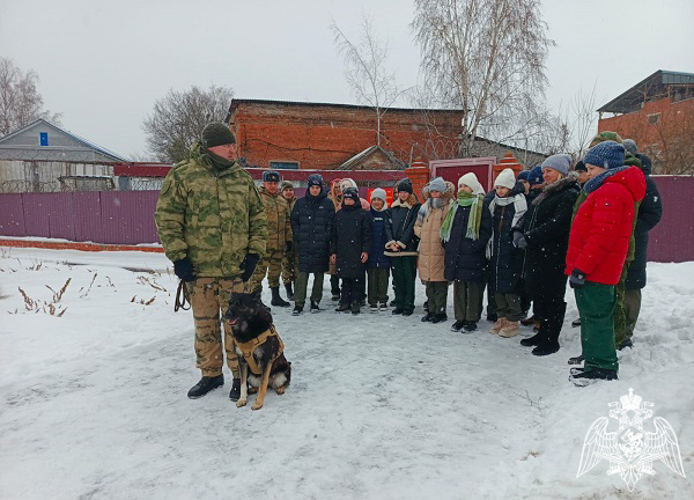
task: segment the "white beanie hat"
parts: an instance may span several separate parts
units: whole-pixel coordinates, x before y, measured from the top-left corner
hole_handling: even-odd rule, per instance
[[[498,186],[503,187],[510,189],[514,189],[516,182],[514,173],[512,169],[508,168],[505,169],[499,174],[494,183],[494,187]]]
[[[458,189],[460,190],[461,186],[465,185],[471,188],[474,194],[480,194],[484,195],[485,192],[474,173],[468,172],[459,178],[458,183]]]
[[[353,179],[349,178],[343,178],[341,182],[340,181],[340,186],[343,191],[350,187],[353,188],[357,188],[357,184],[356,183]]]

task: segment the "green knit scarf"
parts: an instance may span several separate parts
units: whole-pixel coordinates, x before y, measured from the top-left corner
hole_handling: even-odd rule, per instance
[[[460,191],[457,199],[448,212],[442,224],[440,234],[443,242],[447,242],[450,240],[452,225],[458,206],[465,207],[470,207],[470,212],[465,237],[477,241],[479,238],[479,232],[481,223],[483,204],[483,196]]]

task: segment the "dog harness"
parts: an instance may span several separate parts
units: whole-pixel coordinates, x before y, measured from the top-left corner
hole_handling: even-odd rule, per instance
[[[253,355],[254,350],[262,345],[271,337],[276,337],[279,342],[279,348],[270,361],[271,365],[279,356],[283,354],[284,345],[273,324],[271,324],[268,330],[265,331],[256,338],[244,343],[236,342],[236,347],[242,352],[243,356],[251,371],[255,375],[261,375],[262,371]]]

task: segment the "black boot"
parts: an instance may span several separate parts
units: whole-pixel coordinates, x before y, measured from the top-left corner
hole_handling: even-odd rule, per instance
[[[240,379],[236,378],[234,378],[232,383],[232,387],[230,392],[229,397],[231,401],[236,401],[239,399],[240,395],[240,383],[241,383]]]
[[[361,310],[361,305],[360,301],[353,301],[351,305],[351,311],[353,315],[355,315],[360,314]]]
[[[541,320],[541,327],[538,336],[540,336],[540,341],[532,352],[533,355],[540,356],[546,356],[557,352],[560,347],[558,340],[564,320],[567,303],[563,302],[546,311],[547,313],[546,319]]]
[[[303,307],[301,306],[295,306],[293,311],[292,312],[292,316],[297,316],[301,315],[303,311]]]
[[[616,370],[598,368],[594,368],[590,370],[586,370],[581,368],[572,368],[570,371],[570,379],[579,385],[583,385],[585,383],[589,383],[596,380],[605,380],[609,381],[614,380],[618,380],[618,374]]]
[[[440,314],[435,314],[431,320],[429,321],[434,324],[435,324],[449,320],[446,313],[438,313]]]
[[[212,390],[217,388],[223,386],[224,382],[224,378],[222,374],[218,376],[214,377],[209,377],[203,376],[199,382],[191,388],[188,392],[188,397],[192,399],[196,399],[202,397]]]
[[[290,303],[282,299],[279,292],[279,286],[275,287],[271,287],[272,296],[271,305],[274,306],[285,307],[289,307]]]
[[[428,313],[420,319],[423,322],[431,322],[435,315],[431,313]]]
[[[341,312],[348,311],[350,310],[350,304],[344,303],[340,303],[338,307],[334,310],[337,312]]]
[[[530,337],[529,338],[525,338],[520,341],[520,344],[524,346],[536,346],[540,344],[541,340],[541,333],[537,333],[537,334]]]
[[[310,307],[310,312],[313,313],[317,313],[321,311],[321,310],[316,302],[312,301],[311,300]]]
[[[451,331],[455,332],[459,332],[464,327],[465,323],[465,321],[456,321],[451,327]]]
[[[288,300],[293,301],[294,299],[294,294],[292,284],[291,282],[290,282],[285,285],[285,289],[287,294]]]

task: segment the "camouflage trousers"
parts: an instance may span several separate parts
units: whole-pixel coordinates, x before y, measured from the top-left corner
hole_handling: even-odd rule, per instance
[[[239,371],[235,345],[231,332],[231,328],[227,322],[223,322],[224,338],[224,347],[222,342],[220,312],[224,315],[227,311],[230,296],[232,292],[244,292],[244,284],[240,278],[231,279],[215,278],[199,278],[186,284],[194,317],[195,331],[194,347],[196,355],[196,365],[201,371],[203,376],[213,377],[222,374],[223,360],[223,346],[226,350],[227,363],[235,379],[239,377]]]
[[[299,259],[298,254],[294,249],[291,253],[286,254],[282,262],[282,281],[285,286],[291,283],[294,283],[297,277],[298,271],[298,261]]]
[[[250,280],[251,290],[255,290],[261,288],[263,280],[267,273],[269,287],[272,288],[279,287],[279,284],[282,262],[285,256],[285,252],[281,251],[272,251],[272,253],[267,253],[258,264]]]

